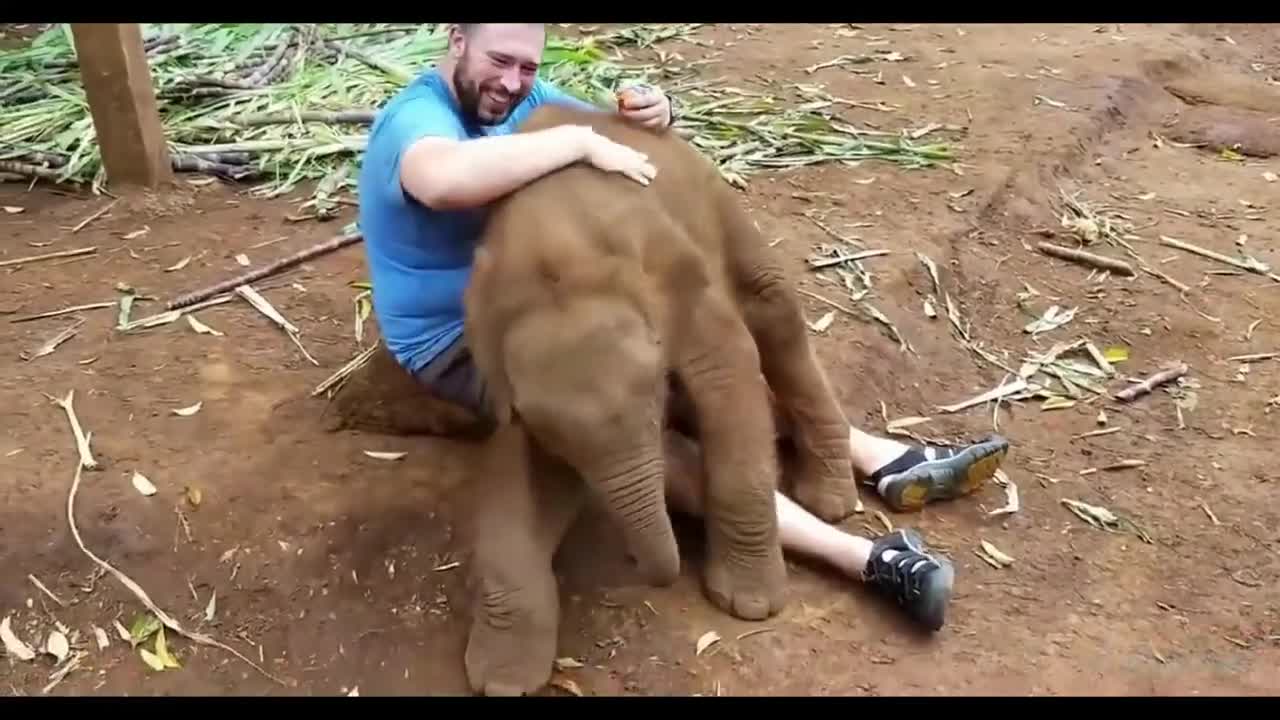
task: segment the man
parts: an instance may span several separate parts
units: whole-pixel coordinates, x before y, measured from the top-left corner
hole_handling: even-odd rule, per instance
[[[372,127],[359,178],[360,220],[373,282],[374,309],[384,340],[399,362],[438,397],[488,416],[486,389],[464,347],[462,297],[487,204],[549,172],[579,162],[647,184],[657,172],[642,154],[599,135],[587,127],[563,127],[525,134],[512,134],[536,105],[551,102],[589,106],[537,77],[546,35],[542,24],[465,24],[451,27],[446,57],[395,96],[380,113]],[[929,553],[917,533],[899,530],[874,540],[854,536],[821,521],[779,493],[777,510],[783,548],[815,556],[891,594],[912,616],[933,630],[942,626],[954,571],[947,560]],[[915,509],[932,500],[955,497],[973,490],[991,476],[1007,451],[1007,442],[998,437],[963,449],[914,448],[850,428],[850,439],[855,468],[895,509]],[[675,509],[698,515],[702,508],[696,446],[671,436],[668,494]],[[674,120],[670,100],[658,90],[625,93],[616,111],[640,126],[662,133]]]

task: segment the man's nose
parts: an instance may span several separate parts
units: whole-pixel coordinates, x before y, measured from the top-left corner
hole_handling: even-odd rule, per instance
[[[521,81],[518,69],[512,69],[504,72],[501,78],[501,83],[504,89],[510,94],[514,94],[521,88]]]

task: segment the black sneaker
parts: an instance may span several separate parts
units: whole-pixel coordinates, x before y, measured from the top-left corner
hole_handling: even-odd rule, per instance
[[[923,540],[917,532],[909,529],[900,529],[876,539],[864,575],[866,581],[893,598],[914,619],[932,631],[940,629],[944,624],[946,608],[951,595],[954,579],[954,568],[947,559],[928,552]],[[887,550],[897,551],[888,561],[883,556]]]
[[[956,498],[973,492],[984,485],[997,471],[1008,451],[1009,442],[1002,437],[993,435],[977,443],[961,448],[950,448],[927,446],[921,449],[912,448],[895,460],[869,476],[866,483],[876,486],[879,495],[896,511],[914,511],[935,500]]]

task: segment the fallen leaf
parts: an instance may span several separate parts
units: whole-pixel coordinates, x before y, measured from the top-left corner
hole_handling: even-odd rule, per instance
[[[3,209],[8,214],[17,214],[21,213],[25,211],[25,207],[15,206],[4,206]]]
[[[187,417],[194,415],[202,408],[202,400],[193,405],[186,407],[172,410],[173,413],[180,416]]]
[[[1042,95],[1035,95],[1034,97],[1033,104],[1038,104],[1043,103],[1059,109],[1066,108],[1067,104],[1047,97]]]
[[[814,322],[808,324],[811,330],[812,330],[816,333],[822,333],[829,329],[833,322],[835,317],[835,312],[832,311],[827,313]]]
[[[371,458],[390,461],[394,461],[399,460],[406,456],[408,452],[389,452],[371,451],[365,450],[364,453]]]
[[[1001,551],[993,545],[987,541],[983,540],[980,543],[980,550],[975,552],[983,559],[998,569],[1010,566],[1014,563],[1014,559]]]
[[[170,653],[167,647],[166,636],[163,626],[157,633],[155,644],[155,654],[161,661],[165,668],[178,669],[182,667]]]
[[[134,470],[132,480],[134,489],[143,494],[149,497],[156,494],[156,486],[144,475],[136,470]]]
[[[251,263],[247,255],[243,254],[237,254],[235,257],[236,262],[241,266],[248,267]]]
[[[70,651],[70,646],[67,638],[61,631],[53,630],[46,640],[45,651],[56,658],[58,663],[63,662],[66,658]]]
[[[192,315],[189,314],[185,316],[190,327],[196,332],[202,334],[208,334],[220,337],[224,336],[224,333],[213,329],[201,322]]]
[[[1273,183],[1277,181],[1280,177],[1276,173],[1269,171],[1262,172],[1262,176],[1266,182]]]
[[[556,687],[578,697],[582,697],[583,693],[578,684],[569,678],[557,677],[548,682],[551,686]]]
[[[7,615],[0,623],[0,638],[8,654],[22,661],[30,661],[34,659],[36,655],[33,649],[14,634],[10,626],[11,618]]]
[[[908,76],[904,74],[902,77],[902,81],[907,87],[912,88],[916,88],[916,83]]]
[[[109,639],[107,633],[101,628],[93,624],[92,628],[98,647],[101,650],[109,647]]]
[[[1035,334],[1051,331],[1068,323],[1075,317],[1076,307],[1063,311],[1059,306],[1053,305],[1046,310],[1042,317],[1024,326],[1024,332]]]
[[[129,639],[131,643],[136,646],[146,641],[163,626],[160,620],[154,615],[150,613],[137,616],[129,632]]]
[[[1106,348],[1103,352],[1103,356],[1106,361],[1110,363],[1120,363],[1129,360],[1129,351],[1127,347],[1121,346],[1113,346]]]
[[[164,272],[171,272],[180,270],[186,266],[192,259],[191,255],[185,257],[172,266],[165,268]]]
[[[189,504],[194,508],[199,506],[202,501],[202,492],[200,488],[196,487],[188,486],[185,491],[185,496]]]
[[[123,236],[123,239],[127,241],[130,240],[136,239],[145,235],[149,232],[149,227],[144,227],[143,229],[137,230],[129,233]]]
[[[204,613],[206,621],[212,622],[216,611],[216,590],[212,592]]]
[[[1075,401],[1065,397],[1055,395],[1050,397],[1043,402],[1041,406],[1041,411],[1047,411],[1061,409],[1067,409],[1072,407],[1076,404]]]
[[[576,669],[583,668],[584,664],[574,658],[568,657],[564,657],[560,658],[556,658],[554,662],[556,667],[561,670]]]
[[[146,648],[138,648],[139,654],[145,663],[153,670],[157,672],[163,672],[166,668],[163,660]]]
[[[349,697],[359,697],[359,690],[358,686],[354,686],[346,695]]]
[[[118,635],[123,641],[128,642],[132,645],[136,644],[133,640],[130,632],[117,620],[113,620],[114,627]]]
[[[1158,195],[1154,192],[1149,192],[1144,194],[1137,196],[1137,199],[1147,201],[1155,199]]]
[[[695,656],[699,656],[708,648],[721,640],[721,636],[715,631],[708,631],[697,640]]]

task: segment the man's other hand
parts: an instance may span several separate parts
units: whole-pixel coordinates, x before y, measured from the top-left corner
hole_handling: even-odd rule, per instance
[[[658,88],[647,85],[634,85],[621,90],[617,96],[619,113],[630,122],[652,130],[659,130],[668,127],[671,120],[671,106],[669,98]]]

